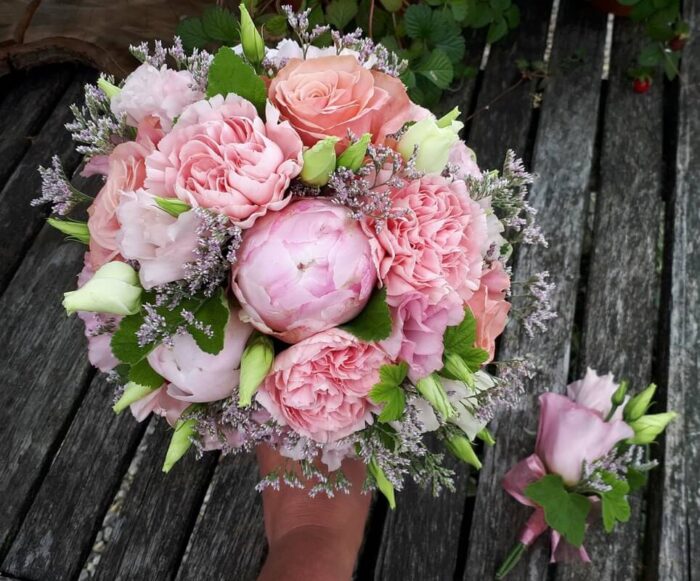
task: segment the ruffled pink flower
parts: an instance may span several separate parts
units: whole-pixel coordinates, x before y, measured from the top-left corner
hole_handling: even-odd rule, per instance
[[[180,416],[190,404],[186,401],[179,400],[170,396],[167,391],[167,386],[163,386],[131,405],[130,409],[136,420],[140,422],[147,418],[152,413],[164,417],[171,426],[175,425]]]
[[[177,71],[163,66],[159,69],[145,62],[135,69],[126,79],[124,85],[119,93],[111,99],[111,108],[113,113],[119,117],[125,114],[128,124],[136,127],[146,118],[150,116],[156,117],[165,131],[169,131],[172,127],[174,119],[180,115],[187,106],[203,98],[203,93],[196,88],[196,83],[190,72],[186,70]]]
[[[90,247],[91,266],[95,270],[106,263],[119,258],[117,237],[120,227],[116,212],[123,192],[136,190],[142,187],[146,176],[145,165],[145,157],[154,150],[156,141],[163,133],[153,127],[153,119],[146,119],[139,127],[136,141],[122,143],[116,146],[109,157],[109,164],[106,182],[88,209],[88,227],[90,235]]]
[[[185,275],[185,264],[194,260],[194,252],[197,247],[197,229],[199,221],[194,211],[185,212],[175,218],[159,207],[151,194],[142,189],[133,192],[123,191],[117,211],[117,217],[121,227],[116,236],[119,251],[124,258],[137,260],[140,266],[139,277],[142,285],[145,289],[182,279]]]
[[[393,325],[393,331],[391,337],[380,344],[393,359],[404,361],[409,365],[409,378],[415,382],[442,368],[442,358],[444,349],[443,336],[447,327],[459,324],[464,316],[463,303],[456,293],[447,294],[436,304],[430,304],[427,295],[415,291],[401,296],[397,305],[391,308]]]
[[[458,140],[452,147],[449,154],[448,163],[458,168],[455,175],[461,179],[466,179],[467,177],[482,178],[482,173],[477,163],[475,153],[462,140]]]
[[[611,398],[620,385],[614,381],[613,374],[599,376],[595,370],[588,368],[586,374],[583,379],[571,383],[567,388],[567,393],[569,398],[578,404],[597,412],[604,420],[608,415],[612,407],[612,403]],[[615,419],[621,420],[623,416],[623,406],[620,406],[612,417]]]
[[[372,240],[366,236],[358,222],[352,219],[344,207],[319,199],[303,199],[293,203],[282,211],[268,214],[245,232],[238,254],[238,262],[232,273],[232,289],[242,306],[245,319],[266,334],[272,334],[289,343],[294,343],[312,335],[348,321],[361,312],[377,282],[377,261]]]
[[[541,409],[535,452],[543,462],[549,472],[560,475],[567,485],[575,485],[580,481],[584,461],[591,462],[604,456],[620,441],[635,436],[631,427],[621,420],[614,420],[607,422],[595,411],[573,402],[565,396],[553,393],[545,393],[539,397]]]
[[[225,332],[224,346],[221,352],[215,355],[208,354],[200,349],[190,334],[179,334],[173,337],[173,347],[162,344],[155,348],[148,356],[148,361],[152,368],[170,383],[167,389],[168,395],[176,399],[187,402],[210,402],[228,398],[238,384],[240,361],[246,343],[253,329],[248,325],[240,321],[237,311],[232,309]]]
[[[408,121],[414,120],[414,108],[401,81],[384,73],[363,68],[354,56],[328,56],[309,60],[291,59],[271,82],[267,96],[281,114],[297,131],[308,147],[329,136],[335,136],[340,139],[336,150],[341,151],[348,143],[348,130],[357,136],[371,132],[373,143],[383,143],[387,135],[396,132]]]
[[[269,105],[266,113],[267,121],[263,122],[251,103],[234,94],[229,94],[225,98],[221,95],[195,103],[183,112],[172,131],[159,143],[158,150],[148,157],[146,186],[155,196],[176,197],[193,206],[208,208],[227,215],[243,227],[247,227],[269,210],[278,211],[290,202],[287,192],[290,180],[299,174],[303,163],[301,139],[288,123],[279,123],[279,112]]]
[[[277,356],[273,369],[257,393],[257,400],[279,424],[287,425],[295,431],[318,442],[324,443],[336,441],[363,428],[372,422],[372,412],[375,408],[368,397],[369,390],[379,381],[379,367],[389,362],[387,355],[374,344],[361,342],[349,334],[336,328],[322,332],[290,347]]]
[[[505,328],[511,305],[506,299],[506,293],[510,286],[510,280],[501,263],[496,261],[492,263],[489,269],[482,277],[480,286],[476,293],[468,300],[467,304],[471,310],[476,320],[476,346],[489,352],[489,362],[494,358],[496,340],[502,333]]]
[[[396,306],[403,295],[416,291],[428,295],[430,304],[436,304],[446,295],[454,290],[466,302],[478,288],[482,272],[483,253],[486,245],[486,219],[483,209],[468,197],[466,186],[462,181],[451,181],[439,176],[427,176],[411,182],[403,188],[392,193],[392,200],[395,207],[411,210],[404,218],[388,220],[386,226],[376,237],[386,254],[380,264],[380,276],[387,289],[389,305]]]

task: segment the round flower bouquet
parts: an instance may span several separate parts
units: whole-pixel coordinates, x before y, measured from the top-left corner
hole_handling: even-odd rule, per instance
[[[72,187],[57,160],[44,170],[41,201],[53,204],[52,225],[88,246],[77,290],[65,294],[64,307],[84,320],[90,361],[116,382],[115,412],[129,409],[139,421],[154,412],[175,428],[163,469],[169,471],[188,449],[245,452],[265,443],[290,460],[286,468],[264,476],[259,486],[306,485],[310,494],[346,492],[349,484],[342,471],[343,458],[357,458],[367,465],[366,489],[378,489],[393,503],[407,477],[436,491],[452,487],[452,471],[443,464],[444,455],[426,444],[426,435],[465,462],[480,466],[472,442],[493,440],[486,426],[498,406],[512,402],[533,370],[530,360],[495,361],[495,342],[511,317],[533,333],[552,317],[546,272],[520,284],[512,280],[507,263],[514,243],[544,244],[525,198],[531,177],[510,151],[501,171],[480,171],[471,150],[460,139],[457,109],[440,118],[411,102],[400,76],[404,64],[387,50],[356,33],[344,36],[325,27],[308,28],[308,13],[287,13],[299,41],[285,40],[268,49],[242,7],[242,46],[186,55],[180,44],[131,47],[142,64],[121,83],[106,77],[86,89],[85,103],[68,127],[86,160],[83,175],[102,174],[105,184],[94,199]],[[66,218],[82,203],[87,204],[87,222]],[[508,301],[516,286],[519,298],[517,312]]]

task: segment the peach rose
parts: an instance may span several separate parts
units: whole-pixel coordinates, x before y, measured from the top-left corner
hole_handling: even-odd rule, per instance
[[[340,140],[336,147],[339,152],[347,145],[348,129],[358,136],[370,132],[374,143],[383,143],[386,136],[399,130],[406,122],[414,119],[414,108],[401,81],[384,73],[363,68],[354,56],[328,56],[308,60],[292,59],[271,82],[268,94],[269,99],[279,110],[282,116],[297,130],[305,145],[310,146],[328,136],[337,136]]]
[[[507,323],[507,318],[511,305],[506,299],[506,293],[510,286],[510,279],[500,262],[494,262],[483,276],[478,290],[467,302],[476,320],[476,346],[489,352],[489,361],[493,359],[495,351],[495,344],[497,337],[501,335]]]

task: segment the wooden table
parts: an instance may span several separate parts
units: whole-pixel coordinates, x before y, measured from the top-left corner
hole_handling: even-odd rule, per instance
[[[541,358],[542,370],[518,408],[501,414],[494,427],[498,444],[485,452],[484,468],[477,474],[458,467],[458,492],[435,499],[411,486],[399,496],[396,512],[378,500],[374,505],[356,579],[411,580],[491,579],[529,512],[501,491],[500,481],[506,469],[531,451],[536,427],[536,397],[544,390],[560,390],[589,366],[628,378],[637,389],[653,380],[660,385],[660,404],[682,413],[653,453],[662,463],[644,492],[634,497],[631,521],[610,536],[590,534],[587,544],[593,565],[549,565],[546,545],[541,540],[509,579],[688,580],[700,578],[700,454],[696,439],[700,431],[700,185],[700,39],[689,42],[681,83],[665,83],[658,77],[648,95],[633,94],[626,71],[644,40],[628,21],[615,22],[608,80],[602,80],[607,20],[580,0],[561,0],[551,49],[550,76],[534,100],[532,83],[523,83],[500,100],[496,98],[518,79],[514,58],[540,59],[544,53],[551,7],[547,1],[529,2],[517,33],[491,50],[485,71],[446,100],[478,113],[468,125],[468,141],[478,153],[482,167],[496,167],[508,146],[523,153],[540,178],[530,194],[551,247],[547,251],[521,252],[516,265],[517,280],[547,268],[558,285],[555,302],[559,315],[546,335],[532,339],[508,330],[501,346],[502,355],[533,352]],[[167,476],[159,471],[169,436],[161,422],[138,424],[127,414],[117,417],[111,410],[112,389],[86,362],[81,323],[61,312],[60,294],[74,286],[83,251],[44,224],[42,211],[28,207],[38,188],[37,166],[57,151],[70,171],[80,164],[63,126],[69,117],[67,106],[80,98],[81,86],[95,73],[72,65],[58,65],[0,78],[0,233],[0,370],[0,579],[247,580],[255,577],[265,552],[255,461],[249,457],[186,459]],[[696,35],[700,34],[700,1],[685,8]],[[480,37],[476,35],[471,50],[478,62]],[[95,192],[95,182],[80,185]]]

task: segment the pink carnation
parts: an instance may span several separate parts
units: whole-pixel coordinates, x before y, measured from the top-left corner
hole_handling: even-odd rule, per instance
[[[387,220],[386,227],[376,236],[386,255],[380,263],[380,276],[386,286],[390,305],[396,306],[404,295],[417,290],[428,296],[430,304],[437,304],[447,294],[455,290],[463,300],[468,300],[478,288],[482,272],[482,262],[487,240],[486,221],[483,209],[468,196],[466,186],[462,181],[451,181],[439,176],[427,176],[411,182],[403,188],[392,193],[393,206],[410,210],[404,218]]]
[[[295,431],[320,443],[334,442],[363,428],[372,422],[372,411],[374,407],[368,397],[369,390],[379,381],[379,367],[389,362],[386,354],[374,344],[360,342],[349,334],[336,328],[315,335],[290,347],[277,356],[273,369],[257,393],[257,400],[272,416],[278,423],[289,426]]]
[[[195,82],[190,72],[186,70],[177,71],[163,66],[159,69],[145,62],[135,69],[126,79],[121,91],[111,99],[111,108],[113,113],[118,116],[126,115],[127,123],[136,127],[146,118],[152,116],[159,120],[161,128],[168,132],[172,127],[173,120],[180,115],[187,106],[203,98],[203,93],[195,87]]]
[[[142,189],[133,192],[123,192],[116,212],[121,228],[117,235],[118,249],[124,258],[139,261],[139,277],[142,285],[145,289],[182,279],[185,275],[185,264],[194,260],[194,252],[197,247],[197,233],[198,219],[194,211],[184,212],[176,218],[167,213],[157,205],[152,195]]]
[[[158,144],[158,150],[148,157],[146,186],[155,196],[176,197],[193,206],[208,208],[227,215],[243,227],[247,227],[269,210],[278,211],[289,203],[290,197],[286,195],[290,180],[299,174],[302,166],[302,141],[288,123],[279,123],[279,113],[269,105],[264,123],[251,103],[232,93],[225,97],[220,95],[193,104],[184,111],[172,131]]]

